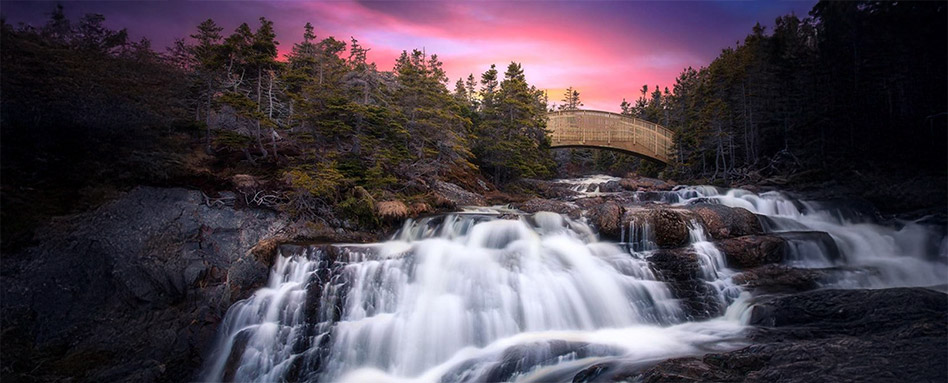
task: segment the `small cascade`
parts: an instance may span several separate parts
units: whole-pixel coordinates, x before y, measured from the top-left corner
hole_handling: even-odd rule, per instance
[[[734,302],[741,293],[741,289],[732,282],[731,278],[736,272],[726,267],[726,261],[724,255],[713,243],[708,240],[708,236],[703,227],[696,220],[691,220],[688,225],[689,231],[689,239],[690,245],[698,257],[700,267],[704,281],[713,288],[718,300],[722,306],[727,306]]]
[[[647,221],[639,219],[639,217],[635,217],[632,221],[628,223],[627,229],[622,232],[623,237],[622,241],[626,243],[626,237],[629,247],[635,252],[642,252],[653,251],[658,249],[654,236],[653,229],[651,225]]]
[[[590,197],[614,194],[619,191],[618,182],[622,178],[604,175],[593,175],[591,176],[575,179],[567,179],[557,180],[557,182],[568,186],[570,190],[576,192],[585,197]],[[613,187],[608,187],[610,185]]]
[[[220,327],[215,349],[215,356],[210,359],[210,364],[205,367],[206,374],[204,378],[209,381],[276,381],[282,379],[296,360],[305,356],[298,353],[298,349],[306,349],[311,347],[309,334],[312,330],[306,320],[307,290],[315,275],[323,254],[304,254],[288,256],[280,255],[272,269],[267,286],[257,291],[251,298],[235,303],[228,311]]]
[[[944,284],[948,279],[948,249],[945,245],[945,228],[911,221],[901,221],[889,226],[878,224],[875,219],[876,214],[863,204],[847,204],[798,201],[778,192],[754,193],[739,189],[723,191],[713,188],[683,188],[679,192],[686,192],[693,197],[682,200],[679,205],[701,202],[719,203],[731,207],[740,207],[759,215],[766,231],[785,237],[789,244],[789,264],[796,267],[815,268],[837,268],[848,277],[840,277],[840,287],[865,287],[874,288],[904,286],[931,286]]]

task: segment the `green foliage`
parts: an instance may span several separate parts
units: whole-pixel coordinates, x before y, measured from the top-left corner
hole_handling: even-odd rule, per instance
[[[338,197],[338,191],[344,180],[344,176],[337,170],[334,162],[322,163],[317,166],[307,165],[301,165],[289,170],[284,173],[285,178],[292,189],[300,193],[306,193],[311,196],[329,201],[335,201]]]
[[[337,206],[337,211],[341,217],[355,221],[360,227],[367,228],[373,228],[379,226],[379,220],[376,214],[375,201],[367,191],[361,187],[355,187]]]
[[[543,92],[527,84],[522,67],[517,63],[510,63],[497,90],[494,84],[497,76],[493,65],[482,77],[481,106],[479,110],[478,123],[473,130],[475,139],[474,152],[480,167],[492,176],[496,183],[505,183],[521,178],[546,178],[553,174],[554,163],[549,148],[549,139],[546,133],[546,105]]]

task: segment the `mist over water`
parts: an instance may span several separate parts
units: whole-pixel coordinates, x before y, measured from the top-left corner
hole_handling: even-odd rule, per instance
[[[220,328],[214,355],[204,367],[203,378],[208,381],[437,381],[446,382],[491,381],[568,381],[585,368],[600,364],[647,365],[666,358],[739,348],[747,343],[741,337],[749,318],[749,295],[730,280],[737,272],[727,267],[725,258],[698,222],[689,224],[689,246],[698,255],[702,281],[711,287],[725,314],[707,321],[690,322],[668,285],[651,270],[648,258],[656,249],[648,240],[651,230],[628,223],[626,243],[603,242],[585,222],[549,212],[513,216],[505,209],[473,209],[468,212],[408,220],[390,241],[366,245],[311,246],[281,253],[273,266],[268,286],[230,308]],[[700,201],[745,208],[759,215],[767,231],[787,235],[790,251],[786,263],[795,267],[834,268],[847,277],[830,284],[837,287],[875,287],[942,284],[947,280],[945,232],[913,221],[887,227],[870,221],[860,212],[818,203],[795,201],[779,193],[756,194],[741,190],[720,190],[709,187],[684,187],[658,196],[665,204],[684,205]],[[821,241],[793,233],[823,231],[831,238]],[[575,183],[597,193],[586,180]]]

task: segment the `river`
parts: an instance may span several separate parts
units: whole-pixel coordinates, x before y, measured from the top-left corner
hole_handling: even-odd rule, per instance
[[[624,222],[620,241],[603,240],[586,220],[549,212],[528,213],[497,206],[409,220],[389,240],[381,243],[295,246],[284,246],[271,269],[268,285],[230,308],[219,329],[213,355],[201,370],[205,381],[479,382],[483,381],[566,382],[600,364],[620,364],[631,371],[673,357],[737,349],[750,343],[743,335],[749,326],[754,296],[733,280],[740,270],[733,269],[704,226],[696,221],[688,223],[687,249],[698,256],[700,279],[723,309],[718,316],[695,320],[649,259],[661,250],[654,243],[655,228],[647,222]],[[602,185],[615,179],[597,176],[563,181],[587,198],[623,194],[645,208],[686,207],[700,202],[746,209],[755,214],[765,233],[784,238],[786,267],[824,270],[823,288],[870,288],[944,285],[948,279],[948,244],[942,227],[915,221],[882,221],[866,206],[845,201],[825,202],[795,200],[780,192],[753,193],[746,190],[684,185],[665,192],[607,192]]]

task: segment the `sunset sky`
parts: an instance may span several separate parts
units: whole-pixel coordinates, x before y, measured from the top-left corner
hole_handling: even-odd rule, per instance
[[[756,21],[770,28],[777,16],[792,13],[805,17],[816,1],[649,2],[645,1],[594,2],[446,2],[424,1],[398,2],[368,1],[128,1],[98,2],[63,2],[68,16],[75,18],[86,13],[103,13],[110,28],[127,28],[133,37],[149,37],[156,48],[169,46],[175,38],[189,35],[200,21],[211,17],[229,33],[241,22],[248,22],[254,28],[260,15],[274,20],[282,53],[301,39],[303,24],[312,21],[319,37],[333,36],[348,42],[350,35],[371,48],[368,58],[384,70],[390,69],[399,51],[417,48],[439,55],[451,80],[473,73],[477,76],[496,62],[501,73],[510,61],[522,62],[529,82],[550,92],[551,102],[559,102],[563,90],[570,85],[580,90],[584,108],[617,111],[622,98],[633,100],[639,96],[642,85],[670,87],[683,68],[705,66],[724,48],[744,39]],[[55,2],[4,2],[0,11],[9,23],[43,24],[48,13],[55,7]]]

